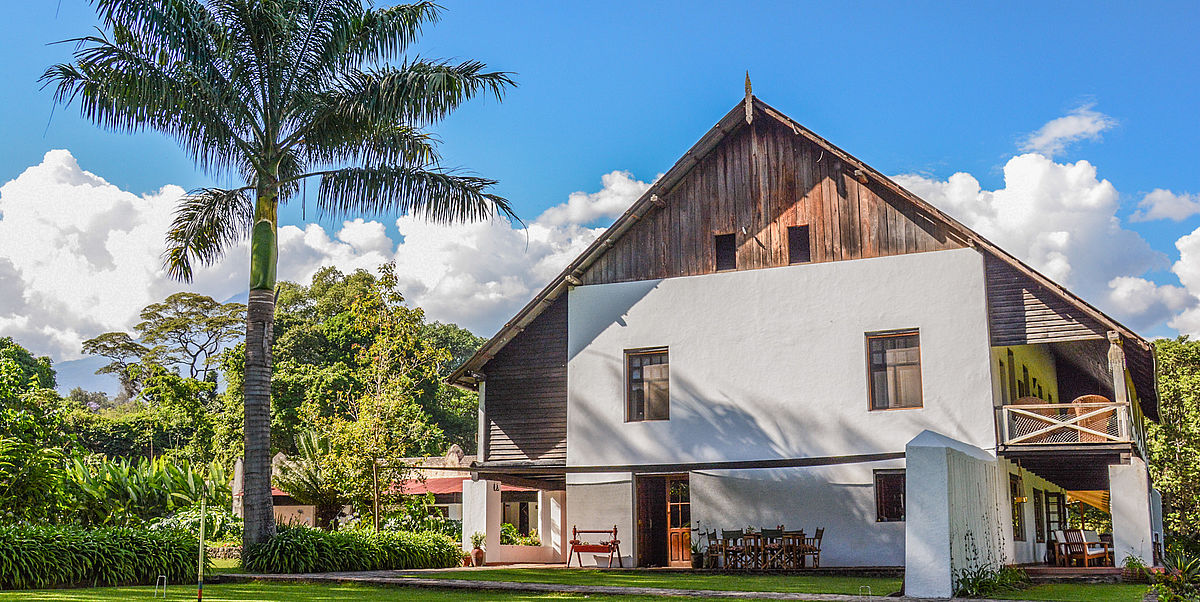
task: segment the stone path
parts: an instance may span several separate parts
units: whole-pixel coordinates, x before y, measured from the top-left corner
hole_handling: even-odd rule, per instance
[[[593,595],[627,595],[782,600],[873,602],[891,601],[902,602],[929,601],[915,598],[826,594],[682,589],[645,587],[553,584],[543,583],[526,583],[457,579],[425,578],[409,576],[413,573],[409,571],[363,571],[355,572],[297,574],[221,574],[221,581],[260,581],[314,583],[328,582],[444,589],[442,588],[487,591],[562,593]],[[1002,602],[986,600],[973,600],[970,602]]]

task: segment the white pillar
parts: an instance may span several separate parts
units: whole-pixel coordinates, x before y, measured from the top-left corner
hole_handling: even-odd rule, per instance
[[[500,546],[500,528],[502,509],[500,483],[493,481],[465,479],[463,483],[463,492],[462,517],[463,535],[462,548],[468,551],[472,548],[470,536],[476,532],[486,533],[485,551],[499,555]]]
[[[543,546],[552,549],[556,561],[565,561],[565,555],[563,526],[566,519],[565,491],[553,491],[539,490],[538,495],[538,509],[539,513],[538,526],[538,532]]]
[[[947,447],[940,445],[922,445],[919,441],[920,435],[906,446],[905,467],[906,476],[905,497],[905,566],[904,586],[906,596],[930,598],[950,598],[953,592],[953,579],[951,565]]]
[[[1114,549],[1114,560],[1118,565],[1128,556],[1136,556],[1149,564],[1153,559],[1153,540],[1152,536],[1153,524],[1149,477],[1145,461],[1135,456],[1130,458],[1130,464],[1115,464],[1109,466],[1110,495],[1110,505],[1113,527]]]

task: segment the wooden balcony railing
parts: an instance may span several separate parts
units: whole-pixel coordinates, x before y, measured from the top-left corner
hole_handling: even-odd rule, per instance
[[[1003,443],[1007,445],[1042,444],[1075,444],[1135,442],[1140,444],[1132,430],[1128,404],[1111,402],[1107,403],[1072,403],[1005,405],[1001,407],[1000,417]]]

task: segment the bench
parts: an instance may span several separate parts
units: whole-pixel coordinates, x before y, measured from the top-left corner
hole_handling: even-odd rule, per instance
[[[615,524],[612,529],[600,530],[581,530],[574,526],[572,540],[569,542],[571,546],[568,556],[567,566],[570,567],[571,556],[575,555],[579,561],[579,566],[582,567],[582,553],[605,553],[609,554],[608,565],[609,569],[615,555],[619,567],[623,568],[617,536],[617,528]],[[602,534],[608,536],[608,540],[603,539],[594,545],[580,540],[580,534]]]

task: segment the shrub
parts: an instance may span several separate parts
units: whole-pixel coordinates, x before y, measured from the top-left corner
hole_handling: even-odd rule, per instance
[[[142,585],[154,584],[158,575],[165,575],[172,583],[194,579],[199,549],[197,538],[181,530],[154,530],[123,528],[84,529],[79,527],[41,526],[11,524],[0,526],[0,589],[20,589],[77,586]]]
[[[986,565],[977,566],[956,571],[954,596],[966,598],[990,598],[999,593],[1017,591],[1029,586],[1029,579],[1023,570],[1009,566],[1003,566],[996,568]]]
[[[386,570],[453,567],[460,563],[461,553],[457,543],[445,535],[434,533],[341,531],[327,532],[303,526],[280,526],[277,535],[268,541],[243,550],[242,564],[247,571],[265,573],[303,573],[341,571]]]
[[[1168,554],[1164,559],[1164,571],[1154,576],[1154,588],[1160,602],[1187,602],[1200,601],[1200,558],[1192,557],[1181,554]]]
[[[501,528],[500,544],[505,545],[540,546],[541,542],[535,529],[527,536],[521,535],[516,527],[510,523],[502,523]]]
[[[205,509],[205,541],[236,541],[241,539],[243,528],[243,520],[232,513],[228,508],[208,506]],[[201,515],[199,506],[194,506],[176,513],[169,517],[156,519],[150,523],[150,529],[181,529],[199,538],[200,521]]]

